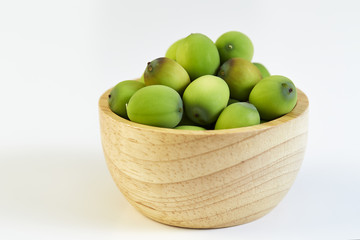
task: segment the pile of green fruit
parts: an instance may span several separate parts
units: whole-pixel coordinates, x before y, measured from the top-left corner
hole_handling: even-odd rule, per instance
[[[254,51],[252,42],[245,34],[235,31],[230,31],[220,36],[215,43],[205,35],[198,33],[194,33],[173,43],[167,51],[164,57],[158,58],[148,63],[142,77],[137,80],[129,80],[120,82],[112,89],[108,99],[109,106],[113,112],[122,117],[138,123],[159,127],[196,130],[237,128],[259,124],[263,121],[269,121],[288,113],[295,107],[297,100],[296,88],[291,80],[283,76],[277,75],[270,75],[267,69],[262,64],[251,62]]]

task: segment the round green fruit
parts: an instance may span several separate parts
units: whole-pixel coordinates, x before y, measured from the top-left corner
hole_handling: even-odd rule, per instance
[[[173,127],[177,126],[181,119],[183,114],[183,103],[181,98],[179,94],[173,89],[169,87],[161,85],[153,85],[144,87],[136,92],[131,98],[127,106],[127,110],[128,116],[131,121],[143,124],[160,127],[175,128]]]
[[[266,67],[262,64],[260,63],[254,62],[253,64],[258,68],[262,76],[262,78],[266,78],[266,77],[270,76],[270,74]]]
[[[183,125],[175,127],[175,129],[188,130],[206,130],[205,128],[197,126],[189,125]]]
[[[260,123],[260,116],[256,108],[252,104],[245,102],[238,102],[230,105],[225,108],[221,113],[215,124],[215,130],[237,128],[249,126],[256,125]]]
[[[108,101],[110,109],[115,113],[120,116],[124,118],[128,118],[127,112],[126,109],[126,105],[133,94],[137,91],[145,86],[144,83],[138,82],[140,81],[131,80],[127,80],[125,81],[120,82],[115,86],[113,87],[108,97]]]
[[[180,39],[178,40],[171,45],[168,49],[165,54],[165,57],[175,60],[176,60],[176,55],[177,49],[180,43],[183,39]]]
[[[247,101],[250,93],[252,89],[261,79],[261,74],[259,70],[255,65],[248,61],[244,59],[240,58],[232,58],[225,62],[219,69],[218,76],[225,80],[229,87],[230,91],[230,97],[237,100],[242,101]]]
[[[238,57],[251,61],[254,53],[254,50],[253,45],[250,39],[244,34],[240,32],[236,31],[229,31],[220,36],[215,43],[219,53],[220,54],[221,64],[232,58],[236,58]]]
[[[186,114],[189,119],[197,124],[205,126],[215,122],[217,118],[220,114],[222,110],[226,107],[229,100],[229,96],[230,94],[229,89],[225,81],[218,77],[210,75],[206,75],[196,79],[188,85],[184,92],[183,96],[184,106]]]
[[[192,80],[204,75],[214,75],[216,72],[220,64],[220,60],[218,51],[214,43],[211,39],[204,35],[199,33],[193,33],[188,36],[181,41],[177,48],[176,55],[176,61],[185,68],[189,75]]]
[[[295,106],[297,101],[297,93],[296,88],[292,81],[284,76],[277,75],[273,75],[268,77],[261,80],[253,89],[250,94],[249,101],[256,107],[260,114],[261,119],[268,120],[272,120],[290,112]]]
[[[187,86],[190,82],[189,76],[185,69],[179,64],[175,61],[169,58],[161,57],[149,62],[144,73],[144,77],[145,85],[164,85],[172,88],[175,90],[181,95]]]

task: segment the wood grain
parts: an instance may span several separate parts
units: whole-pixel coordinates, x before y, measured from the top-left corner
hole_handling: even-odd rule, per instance
[[[199,131],[167,129],[148,126],[131,122],[116,115],[108,107],[107,99],[110,89],[100,97],[99,104],[100,125],[103,150],[108,168],[117,186],[131,204],[146,216],[164,224],[190,228],[212,228],[227,227],[246,223],[258,219],[270,211],[278,204],[288,191],[293,183],[303,160],[307,141],[308,121],[308,109],[309,103],[305,94],[298,88],[298,102],[292,112],[275,120],[254,126],[235,129]]]

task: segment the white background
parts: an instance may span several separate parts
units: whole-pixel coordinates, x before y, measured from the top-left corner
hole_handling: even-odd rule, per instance
[[[360,155],[359,150],[360,28],[360,1],[203,1],[188,0],[176,1],[72,1],[0,1],[0,239],[236,239],[360,239]],[[272,212],[259,220],[237,227],[213,230],[189,230],[162,225],[146,218],[129,205],[113,183],[105,164],[100,141],[97,102],[103,92],[120,81],[140,77],[148,61],[164,55],[168,47],[175,41],[193,32],[201,32],[214,40],[228,30],[237,30],[246,34],[252,39],[255,49],[254,61],[264,63],[271,73],[289,77],[310,98],[310,122],[308,148],[301,170],[290,192]]]

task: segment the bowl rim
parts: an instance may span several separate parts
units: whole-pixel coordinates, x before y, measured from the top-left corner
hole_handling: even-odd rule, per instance
[[[285,123],[293,120],[305,114],[308,110],[309,106],[309,102],[308,98],[304,92],[297,88],[297,103],[292,111],[276,119],[255,125],[246,127],[228,129],[214,130],[190,130],[167,128],[157,127],[133,122],[129,120],[119,116],[113,112],[111,110],[108,104],[108,96],[112,88],[110,88],[101,95],[98,102],[99,111],[109,117],[115,121],[125,125],[128,127],[140,130],[143,130],[160,133],[180,135],[204,135],[202,136],[211,135],[231,134],[251,132],[265,130],[269,128],[277,127]]]

